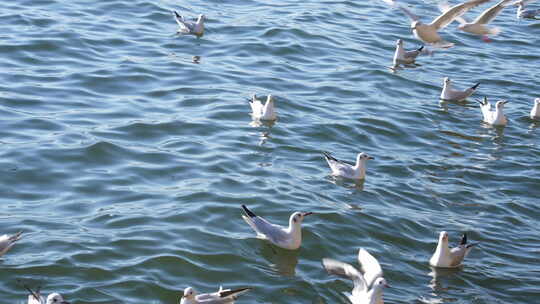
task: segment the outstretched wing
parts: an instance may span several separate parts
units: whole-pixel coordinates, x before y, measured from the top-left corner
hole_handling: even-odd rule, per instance
[[[358,254],[358,261],[362,268],[364,278],[368,286],[371,286],[376,279],[383,276],[383,272],[381,267],[379,263],[376,258],[371,255],[368,251],[361,247]]]
[[[419,20],[419,17],[413,13],[407,8],[400,5],[397,5],[397,7],[403,11],[411,20],[411,21],[415,21]]]
[[[338,261],[333,259],[327,258],[323,258],[322,263],[324,267],[328,273],[344,277],[349,279],[353,281],[354,285],[352,292],[353,295],[360,293],[364,293],[368,291],[368,286],[364,278],[360,272],[355,268],[349,264]]]
[[[437,29],[441,29],[445,27],[455,20],[458,16],[459,17],[469,10],[481,4],[482,4],[487,2],[491,0],[472,0],[456,5],[452,7],[436,18],[430,25]]]
[[[493,20],[506,6],[510,5],[510,1],[514,1],[512,0],[502,0],[502,1],[486,10],[473,21],[474,23],[481,24],[487,24]]]

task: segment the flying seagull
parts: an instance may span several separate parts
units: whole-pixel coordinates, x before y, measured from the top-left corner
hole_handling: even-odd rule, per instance
[[[404,12],[411,20],[411,27],[415,36],[426,43],[436,46],[446,48],[453,46],[455,44],[444,41],[439,35],[438,31],[444,28],[469,10],[479,5],[491,1],[489,0],[469,0],[469,1],[456,5],[450,8],[428,24],[424,24],[420,19],[420,17],[414,14],[407,8],[397,4],[393,4]]]
[[[382,268],[376,259],[370,253],[361,247],[358,254],[358,260],[362,270],[363,274],[354,267],[352,265],[328,258],[324,258],[322,262],[324,267],[328,273],[345,277],[353,281],[354,286],[351,294],[348,295],[349,300],[354,304],[383,304],[383,288],[388,286],[383,276]]]

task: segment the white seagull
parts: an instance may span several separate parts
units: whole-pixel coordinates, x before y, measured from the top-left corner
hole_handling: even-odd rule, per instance
[[[533,107],[532,108],[530,114],[530,118],[533,119],[540,119],[540,98],[535,98]]]
[[[414,64],[415,62],[416,57],[421,53],[424,47],[423,45],[419,48],[415,50],[410,51],[406,51],[403,45],[403,40],[399,38],[396,42],[396,48],[393,60],[393,68],[397,68],[400,64]]]
[[[440,97],[441,100],[446,101],[463,101],[470,96],[475,92],[480,83],[478,83],[471,87],[463,91],[453,89],[451,80],[447,77],[446,76],[443,80],[443,88]]]
[[[244,205],[242,205],[243,210],[245,211],[246,215],[242,215],[243,219],[248,223],[257,234],[257,238],[264,239],[277,246],[286,249],[293,250],[297,249],[301,246],[302,238],[301,225],[305,217],[312,214],[312,212],[295,212],[290,216],[289,225],[287,228],[273,224],[263,218],[256,215]]]
[[[413,34],[419,39],[427,43],[446,48],[453,46],[455,44],[444,41],[437,32],[451,23],[457,18],[464,14],[469,10],[481,4],[488,2],[489,0],[469,0],[469,1],[453,6],[444,12],[429,24],[425,24],[420,21],[420,17],[414,14],[405,7],[398,5],[396,6],[400,9],[411,19],[411,27],[413,30]]]
[[[510,5],[509,1],[515,1],[513,0],[502,0],[495,5],[491,7],[486,10],[481,14],[472,22],[468,22],[462,17],[457,18],[457,20],[460,24],[457,29],[473,34],[480,35],[485,42],[490,42],[488,35],[497,35],[501,32],[500,28],[496,27],[491,27],[491,28],[487,26],[504,8]]]
[[[504,114],[503,110],[504,106],[507,102],[506,100],[497,101],[495,107],[495,111],[491,111],[491,105],[486,97],[484,97],[483,101],[477,101],[480,105],[480,107],[483,117],[484,122],[494,126],[505,126],[507,123],[507,119]]]
[[[448,233],[445,231],[440,232],[438,244],[434,254],[429,261],[430,265],[434,267],[451,268],[459,267],[464,259],[475,244],[467,244],[467,237],[465,233],[463,235],[460,243],[458,246],[451,249],[449,248],[448,239]]]
[[[70,304],[70,302],[64,300],[62,296],[58,293],[53,293],[49,294],[46,300],[44,298],[41,294],[39,288],[35,291],[32,291],[29,287],[25,286],[25,287],[30,293],[28,296],[28,304]]]
[[[253,119],[260,120],[267,120],[269,121],[277,119],[277,115],[275,111],[274,100],[273,95],[268,95],[266,103],[263,106],[261,100],[257,99],[256,94],[253,94],[251,99],[250,104],[252,111],[252,115]]]
[[[219,290],[217,292],[204,294],[197,294],[195,290],[191,287],[187,287],[184,291],[183,295],[180,301],[180,304],[196,304],[200,303],[213,304],[232,304],[238,297],[240,295],[250,290],[252,288],[241,288],[233,290],[229,289],[224,289],[220,286]]]
[[[1,236],[0,237],[0,257],[4,255],[14,244],[16,241],[20,240],[22,233],[22,231],[13,235],[9,235],[5,234]]]
[[[518,6],[517,13],[517,18],[520,19],[537,19],[538,21],[537,15],[540,15],[540,9],[531,9],[527,10],[526,11],[525,6],[530,3],[535,1],[537,0],[522,0],[514,3],[515,6]]]
[[[354,304],[383,304],[383,288],[388,286],[385,279],[383,277],[383,272],[381,267],[377,260],[371,254],[361,247],[358,254],[358,261],[361,266],[363,274],[359,272],[356,268],[349,264],[328,258],[324,258],[322,262],[324,267],[328,273],[343,276],[353,281],[354,286],[351,294],[348,295],[349,300]]]
[[[325,158],[332,172],[332,175],[350,179],[356,179],[360,180],[365,179],[366,168],[366,164],[367,160],[373,160],[374,158],[363,152],[358,154],[355,165],[350,164],[335,158],[328,152],[323,152]]]
[[[176,21],[180,27],[178,31],[180,33],[187,34],[191,34],[195,35],[199,37],[203,35],[204,33],[204,27],[205,15],[201,14],[198,17],[196,22],[188,21],[176,11],[174,11],[174,16]]]

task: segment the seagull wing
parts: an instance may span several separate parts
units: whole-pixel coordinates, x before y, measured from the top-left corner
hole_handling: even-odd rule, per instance
[[[419,17],[413,13],[407,8],[400,5],[397,5],[397,7],[403,11],[411,20],[411,21],[415,21],[419,20]]]
[[[180,31],[189,33],[191,30],[191,25],[185,21],[185,19],[176,11],[172,11],[174,12],[174,16],[177,23],[180,27]]]
[[[441,13],[445,13],[447,11],[451,8],[449,4],[446,2],[442,2],[438,4],[438,7],[441,12]],[[458,17],[457,17],[454,19],[460,23],[461,24],[465,24],[469,22],[464,18],[460,16]]]
[[[493,20],[505,7],[509,5],[509,2],[514,0],[502,0],[502,1],[486,10],[473,21],[473,23],[480,24],[487,24]]]
[[[347,176],[354,176],[356,170],[352,169],[353,165],[337,159],[332,156],[329,152],[323,152],[323,153],[326,160],[334,175],[335,174]]]
[[[354,295],[361,293],[366,293],[368,290],[368,286],[364,278],[360,272],[355,268],[349,264],[345,263],[333,259],[325,258],[322,261],[324,267],[328,273],[344,277],[353,280],[354,286],[352,293]]]
[[[252,99],[250,102],[250,104],[253,114],[257,115],[261,115],[262,113],[263,106],[262,102],[258,99],[257,100],[256,95],[253,95]]]
[[[371,286],[376,279],[383,276],[383,272],[381,267],[379,263],[376,258],[371,255],[368,251],[361,247],[358,254],[358,261],[362,268],[364,278],[368,286]]]
[[[446,11],[441,15],[434,20],[430,25],[437,29],[441,29],[445,27],[455,20],[458,16],[459,17],[471,9],[490,0],[470,0],[470,1],[459,4],[452,7]]]

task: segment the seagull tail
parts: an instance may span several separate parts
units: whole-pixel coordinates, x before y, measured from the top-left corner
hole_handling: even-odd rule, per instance
[[[254,218],[252,217],[256,217],[257,216],[244,205],[241,205],[243,209],[249,217]]]
[[[22,231],[19,231],[19,232],[9,237],[9,241],[12,243],[17,241],[21,239]]]
[[[326,151],[322,151],[323,154],[327,161],[337,161],[335,162],[339,161],[333,157],[330,153]]]
[[[493,27],[488,30],[489,34],[490,35],[495,36],[501,33],[503,31],[498,27]]]
[[[244,293],[252,289],[253,288],[238,288],[238,289],[222,291],[220,294],[222,298],[233,296],[235,298]]]
[[[467,243],[467,237],[466,233],[463,233],[463,235],[460,242],[460,245],[466,245]]]

